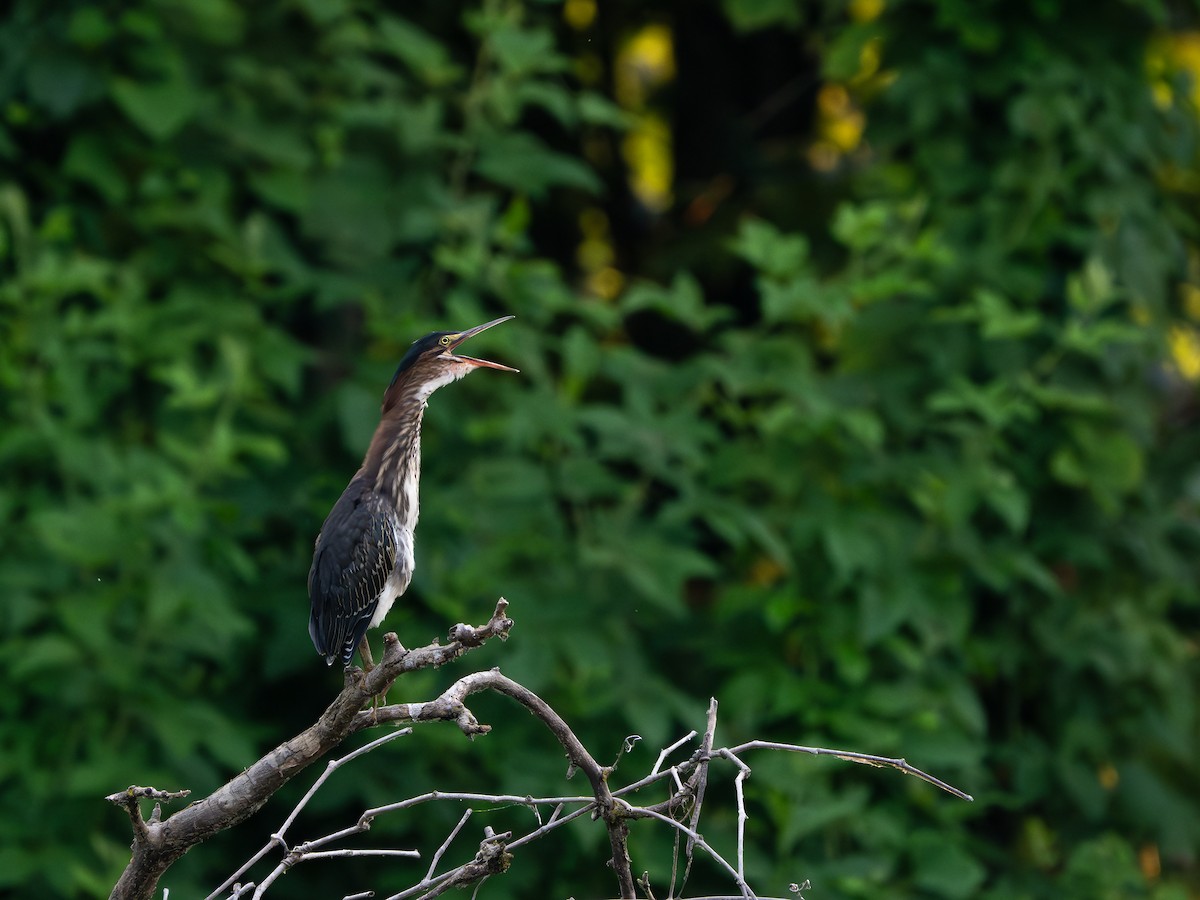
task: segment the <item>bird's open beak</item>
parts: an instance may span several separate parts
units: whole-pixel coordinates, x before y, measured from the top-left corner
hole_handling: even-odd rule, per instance
[[[516,317],[509,315],[482,324],[456,335],[446,349],[447,354],[451,355],[454,359],[480,367],[485,367],[512,372],[519,372],[518,369],[494,362],[477,358],[455,354],[455,349],[472,337],[494,326]]]

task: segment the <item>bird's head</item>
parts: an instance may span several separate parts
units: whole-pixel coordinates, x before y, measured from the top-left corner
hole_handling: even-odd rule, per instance
[[[412,393],[423,402],[438,388],[461,378],[473,370],[484,367],[513,372],[520,370],[499,363],[455,353],[456,348],[483,331],[515,317],[505,316],[460,332],[434,332],[416,340],[402,359],[384,397],[383,411],[387,412],[403,395]]]

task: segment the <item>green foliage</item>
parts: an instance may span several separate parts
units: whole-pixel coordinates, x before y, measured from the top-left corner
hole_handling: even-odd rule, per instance
[[[1196,110],[1153,102],[1144,58],[1162,23],[1137,4],[893,2],[876,18],[839,4],[715,2],[703,14],[730,52],[715,59],[692,22],[675,22],[679,75],[670,93],[681,137],[698,103],[708,139],[675,142],[677,211],[632,214],[620,132],[637,120],[588,75],[648,13],[607,6],[584,41],[556,5],[500,0],[393,8],[370,0],[163,4],[144,0],[110,15],[88,5],[17,3],[0,26],[0,583],[3,587],[0,886],[54,896],[103,896],[127,858],[127,822],[98,798],[133,782],[205,793],[316,716],[339,683],[307,646],[304,584],[312,538],[370,436],[380,392],[408,341],[427,330],[516,313],[481,352],[521,367],[520,377],[485,372],[437,395],[428,414],[416,581],[389,623],[411,645],[486,613],[503,593],[518,623],[512,641],[476,656],[543,693],[601,758],[639,732],[632,768],[700,721],[709,695],[722,701],[722,737],[804,741],[905,757],[976,794],[970,807],[887,773],[764,756],[752,757],[750,879],[769,888],[810,879],[815,897],[1181,897],[1197,887],[1197,487],[1194,387],[1173,380],[1165,345],[1199,224],[1181,172],[1195,171]],[[559,791],[561,760],[529,718],[480,700],[496,732],[468,747],[451,730],[427,730],[330,781],[309,821],[343,826],[365,806],[434,788]],[[524,851],[488,896],[599,895],[611,889],[596,831],[582,826],[564,845]],[[804,165],[818,106],[794,64],[800,45],[823,55],[813,69],[850,86],[866,109],[866,145],[823,176]],[[163,881],[176,894],[208,893],[285,814],[287,791],[235,837],[192,852]],[[626,285],[603,298],[585,290],[574,250],[599,216]],[[404,845],[437,843],[448,826],[436,811],[385,834]],[[403,867],[355,869],[355,883],[396,890],[415,879]],[[345,871],[314,871],[279,895],[346,889]],[[422,674],[395,699],[424,699],[455,673]],[[741,180],[707,220],[695,211],[730,171]],[[666,844],[651,842],[642,866],[663,882]],[[782,103],[801,125],[763,124]]]

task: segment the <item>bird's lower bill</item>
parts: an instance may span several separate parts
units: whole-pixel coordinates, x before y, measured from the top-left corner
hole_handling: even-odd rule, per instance
[[[519,372],[518,369],[494,362],[482,359],[472,357],[457,355],[452,355],[453,359],[458,361],[465,362],[478,367],[486,367],[511,372]]]

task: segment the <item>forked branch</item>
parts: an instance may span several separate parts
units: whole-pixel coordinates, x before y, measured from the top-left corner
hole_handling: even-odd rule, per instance
[[[278,747],[209,796],[162,820],[160,803],[184,797],[187,791],[169,792],[135,786],[106,798],[127,810],[134,832],[133,857],[111,895],[115,898],[151,898],[161,876],[187,849],[251,816],[282,785],[355,732],[383,725],[452,722],[469,738],[488,733],[492,726],[479,722],[466,703],[470,695],[487,690],[503,694],[523,706],[547,728],[563,750],[569,772],[583,771],[591,794],[542,798],[436,791],[365,810],[353,824],[326,835],[295,844],[287,837],[312,796],[343,766],[413,731],[406,727],[388,733],[338,759],[333,759],[267,843],[208,897],[261,897],[287,869],[311,859],[346,858],[368,855],[401,858],[419,857],[417,850],[332,847],[368,830],[376,817],[398,813],[423,803],[447,800],[524,806],[531,810],[537,825],[518,835],[485,831],[471,859],[438,872],[441,861],[464,830],[473,812],[468,808],[434,853],[423,877],[388,900],[438,897],[453,887],[470,885],[507,870],[517,849],[585,816],[603,821],[608,833],[612,866],[621,898],[636,898],[637,883],[651,896],[649,872],[635,882],[627,841],[630,820],[654,820],[676,831],[676,854],[670,868],[669,897],[681,895],[697,848],[728,874],[742,899],[761,900],[750,887],[745,869],[746,782],[752,771],[741,756],[756,749],[828,755],[863,764],[892,767],[969,801],[969,795],[901,760],[848,751],[760,741],[725,748],[716,745],[717,703],[711,700],[704,732],[689,758],[668,766],[667,760],[698,736],[693,732],[662,750],[648,775],[614,790],[609,784],[615,769],[599,764],[562,717],[538,695],[494,669],[465,675],[434,700],[367,708],[404,673],[450,662],[493,637],[506,638],[513,623],[501,598],[490,620],[482,626],[457,625],[450,633],[450,642],[408,651],[389,633],[381,662],[368,674],[349,669],[343,689],[314,725]],[[737,811],[736,860],[727,860],[704,838],[699,827],[711,765],[728,763],[733,769]],[[658,784],[667,788],[667,798],[648,805],[632,805],[629,796]],[[240,881],[274,852],[279,856],[260,882]],[[157,801],[152,814],[145,820],[139,803],[143,798]],[[679,845],[684,846],[682,878],[679,871]]]
[[[111,893],[113,900],[150,900],[163,873],[191,847],[243,821],[259,809],[280,787],[341,743],[355,728],[356,715],[376,696],[382,694],[404,673],[446,664],[495,637],[506,638],[514,622],[506,615],[508,602],[501,597],[490,620],[482,626],[455,625],[447,645],[435,644],[407,651],[392,634],[385,635],[385,651],[379,664],[368,674],[348,668],[343,688],[314,725],[274,749],[212,794],[162,820],[142,821],[136,798],[123,791],[107,798],[127,809],[133,823],[134,835],[131,860]],[[150,792],[145,796],[154,796],[154,788],[135,789]]]
[[[378,817],[398,813],[426,803],[446,801],[497,806],[524,806],[532,811],[536,825],[523,834],[485,832],[477,854],[467,862],[438,871],[438,866],[476,809],[469,806],[435,852],[423,878],[387,900],[403,900],[439,896],[453,886],[468,886],[507,869],[518,849],[584,817],[603,820],[610,834],[611,860],[622,898],[634,898],[636,884],[650,897],[648,871],[634,882],[626,842],[629,820],[653,820],[674,830],[686,848],[683,877],[673,861],[667,897],[681,896],[694,850],[699,849],[730,877],[741,899],[768,900],[752,891],[745,870],[745,825],[749,818],[745,800],[745,783],[752,770],[738,754],[760,749],[829,755],[860,763],[896,768],[967,800],[971,797],[903,761],[848,751],[755,741],[733,747],[716,747],[717,703],[711,700],[704,734],[689,758],[664,768],[667,758],[697,736],[694,731],[662,751],[648,775],[615,790],[608,785],[614,770],[599,765],[560,716],[535,694],[494,669],[465,676],[433,700],[422,703],[399,703],[361,713],[355,725],[364,728],[379,723],[455,722],[467,737],[489,732],[489,726],[479,723],[464,701],[479,691],[493,690],[515,699],[543,723],[563,748],[569,767],[585,772],[592,789],[592,795],[540,797],[497,794],[436,791],[365,810],[353,825],[303,844],[299,849],[302,854],[368,830]],[[727,859],[709,843],[698,829],[712,763],[728,763],[733,768],[737,809],[736,860]],[[627,798],[659,783],[669,788],[667,799],[648,805],[633,805]],[[273,847],[277,836],[207,899],[214,900]],[[330,772],[357,756],[381,746],[395,735],[388,735],[329,765]],[[286,820],[281,832],[291,825],[313,792],[324,782],[324,775]],[[281,862],[253,895],[258,898],[280,871]]]

